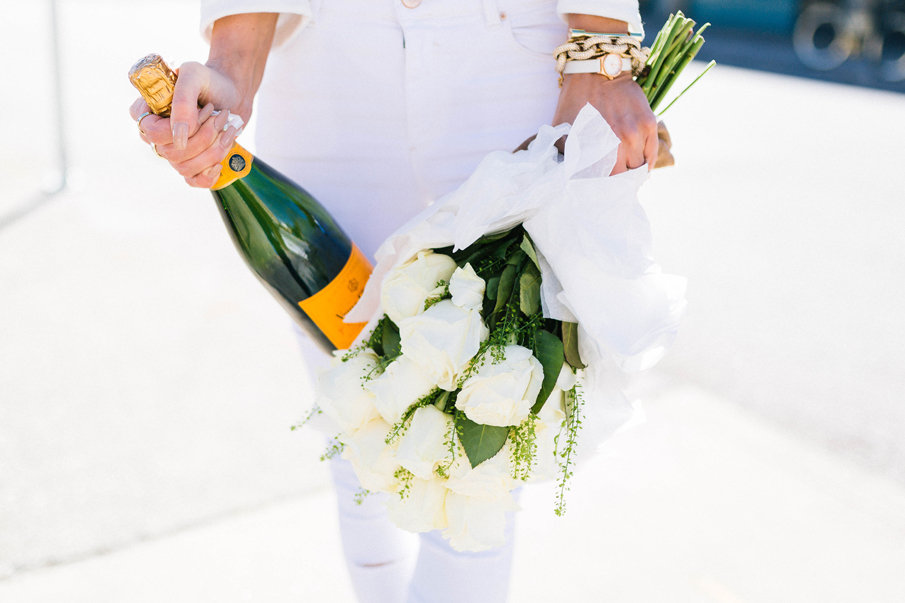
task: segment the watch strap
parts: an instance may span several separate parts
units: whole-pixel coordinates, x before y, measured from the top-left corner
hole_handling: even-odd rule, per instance
[[[565,74],[588,73],[596,73],[606,75],[603,63],[605,57],[585,60],[574,60],[566,62],[563,72]],[[622,57],[622,72],[626,72],[631,73],[632,69],[632,58]]]

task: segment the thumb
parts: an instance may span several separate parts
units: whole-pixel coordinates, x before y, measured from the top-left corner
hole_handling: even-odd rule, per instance
[[[198,63],[190,62],[182,65],[179,69],[179,76],[176,83],[171,110],[171,124],[173,136],[173,142],[175,150],[185,150],[188,138],[198,129],[198,102],[203,90],[207,87],[209,76],[205,67]]]

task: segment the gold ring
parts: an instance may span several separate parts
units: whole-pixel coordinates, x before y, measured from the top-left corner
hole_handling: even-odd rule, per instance
[[[136,122],[139,131],[142,135],[146,135],[141,128],[140,124],[142,119],[152,114],[150,111],[147,111],[142,114],[139,117]]]
[[[151,142],[151,147],[153,151],[159,158],[167,159],[163,156],[157,151],[156,144],[152,143]]]

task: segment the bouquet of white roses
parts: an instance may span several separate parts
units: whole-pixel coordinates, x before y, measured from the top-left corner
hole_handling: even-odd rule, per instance
[[[377,265],[359,303],[346,318],[347,322],[369,322],[352,349],[337,352],[333,367],[321,374],[316,387],[316,408],[335,423],[337,445],[331,450],[351,462],[365,492],[387,492],[389,516],[401,528],[416,532],[440,529],[456,550],[480,550],[502,544],[506,512],[517,508],[511,493],[520,483],[558,478],[556,513],[564,512],[563,496],[578,456],[584,457],[632,416],[635,409],[620,392],[620,375],[645,369],[659,360],[674,337],[684,305],[684,278],[663,275],[650,256],[650,228],[636,192],[647,176],[646,166],[612,177],[619,140],[596,110],[587,105],[572,126],[544,127],[526,151],[490,153],[467,182],[391,236],[377,252]],[[564,155],[560,156],[554,143],[568,132]]]

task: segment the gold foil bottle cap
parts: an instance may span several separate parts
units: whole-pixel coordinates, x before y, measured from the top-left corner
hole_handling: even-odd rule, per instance
[[[162,117],[169,117],[177,75],[163,60],[158,54],[150,54],[139,60],[129,71],[129,79],[147,103],[153,113]]]

